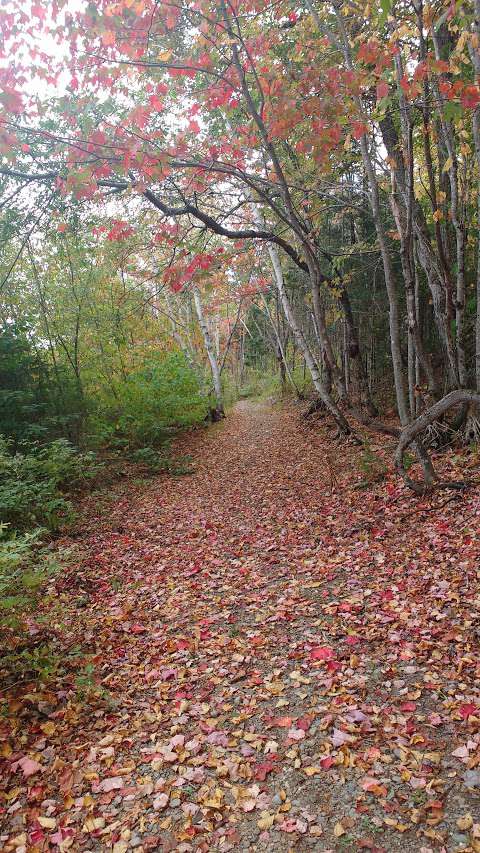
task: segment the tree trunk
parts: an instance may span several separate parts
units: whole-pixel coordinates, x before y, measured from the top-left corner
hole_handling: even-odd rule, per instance
[[[274,273],[276,285],[284,313],[311,376],[315,389],[326,408],[333,417],[339,429],[340,433],[346,435],[352,433],[347,420],[332,400],[323,383],[319,368],[305,338],[304,334],[296,320],[286,292],[280,260],[275,246],[268,244],[268,250]]]
[[[472,404],[480,407],[480,394],[466,389],[458,389],[448,394],[428,409],[402,430],[395,455],[395,465],[407,485],[418,494],[422,494],[431,487],[432,483],[427,481],[423,484],[411,480],[405,469],[404,456],[407,449],[411,444],[418,443],[420,436],[429,425],[440,418],[450,409],[460,404]],[[436,474],[434,479],[438,480]]]
[[[211,415],[213,420],[217,420],[224,417],[224,409],[220,370],[217,359],[215,350],[203,312],[200,294],[197,287],[194,285],[192,289],[195,307],[205,347],[209,361],[212,375],[216,407],[212,410]]]

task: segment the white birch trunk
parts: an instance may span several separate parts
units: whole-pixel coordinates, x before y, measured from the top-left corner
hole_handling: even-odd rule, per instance
[[[215,350],[203,312],[200,294],[197,287],[193,286],[192,290],[195,308],[205,347],[209,361],[211,370],[215,396],[217,413],[220,416],[224,414],[224,409],[220,370]]]

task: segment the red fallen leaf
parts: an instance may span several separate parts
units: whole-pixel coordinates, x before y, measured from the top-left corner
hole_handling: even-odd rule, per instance
[[[323,769],[329,769],[334,763],[334,758],[330,756],[328,756],[320,760],[320,762],[319,762]]]
[[[426,803],[425,807],[427,810],[430,809],[435,810],[439,809],[443,809],[443,802],[439,800],[433,800]]]
[[[416,710],[416,703],[411,701],[406,701],[400,705],[400,710],[407,712],[412,712]]]
[[[28,778],[33,775],[37,773],[43,769],[41,764],[36,761],[25,756],[16,762],[12,765],[12,769],[16,770],[19,766],[22,771],[25,778]]]
[[[297,827],[297,821],[294,819],[285,819],[283,822],[277,825],[279,830],[287,833],[291,833],[295,831]]]
[[[275,769],[273,758],[258,765],[255,769],[254,778],[260,781],[264,781],[267,775]]]
[[[40,829],[33,829],[29,834],[29,839],[32,845],[40,845],[44,841],[45,837],[44,832]]]
[[[272,719],[272,726],[285,727],[289,728],[292,724],[292,717],[282,716],[284,717],[276,717]]]
[[[352,646],[360,642],[360,638],[354,635],[350,635],[346,637],[345,641],[348,645],[352,645]]]
[[[56,832],[49,837],[50,842],[54,844],[59,845],[68,838],[73,838],[75,835],[75,831],[70,828],[60,827]]]
[[[108,792],[119,789],[123,788],[123,779],[120,777],[109,777],[100,782],[97,789],[104,792]]]
[[[297,729],[298,728],[304,730],[302,731],[307,731],[310,727],[313,720],[313,717],[307,715],[301,718],[299,718],[296,722]]]
[[[147,631],[146,627],[141,625],[137,623],[136,623],[132,625],[130,629],[130,633],[135,634],[139,634],[144,633]]]
[[[33,802],[37,801],[41,802],[45,797],[45,786],[36,784],[29,791],[28,796],[28,800]]]
[[[459,709],[459,713],[463,720],[467,720],[469,716],[471,716],[475,714],[477,710],[476,705],[472,703],[467,703],[462,705],[461,705]]]
[[[332,660],[334,656],[334,652],[332,648],[328,647],[319,647],[321,646],[313,648],[310,652],[310,660],[318,660],[327,661]]]

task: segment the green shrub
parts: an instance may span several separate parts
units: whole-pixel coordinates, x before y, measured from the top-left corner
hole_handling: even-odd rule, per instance
[[[372,448],[369,442],[365,440],[358,458],[358,467],[363,474],[363,479],[357,485],[358,488],[366,488],[384,478],[388,470],[386,465],[382,458],[378,456]]]
[[[26,609],[30,611],[41,587],[45,582],[58,568],[58,561],[53,555],[41,546],[44,530],[40,528],[22,535],[7,537],[6,525],[2,525],[0,529],[0,628],[15,626],[19,624],[22,612]]]
[[[98,467],[91,453],[80,453],[63,438],[43,446],[36,444],[25,446],[25,452],[11,452],[12,441],[0,436],[0,521],[4,524],[8,524],[11,530],[22,532],[36,526],[44,527],[53,532],[57,531],[62,524],[72,520],[73,512],[71,502],[63,495],[63,490],[76,488],[97,474]]]
[[[115,399],[98,398],[96,410],[92,412],[90,419],[90,441],[95,445],[107,445],[124,452],[163,444],[176,429],[188,427],[203,421],[207,413],[207,400],[201,392],[199,380],[181,353],[159,353],[146,361],[140,369],[128,375],[123,383],[117,388]]]
[[[191,466],[192,459],[191,456],[185,455],[177,457],[171,457],[169,450],[169,444],[167,443],[159,450],[148,446],[136,449],[131,455],[131,459],[137,464],[144,466],[150,471],[154,473],[167,472],[175,476],[179,476],[192,473],[193,470]]]
[[[36,351],[30,339],[26,326],[10,325],[0,327],[0,433],[12,439],[15,446],[25,440],[48,440],[64,435],[73,440],[77,440],[81,431],[81,425],[85,414],[77,386],[66,370],[59,367],[54,371],[46,359],[44,350]]]
[[[136,463],[145,467],[154,472],[168,470],[170,459],[166,451],[166,447],[164,452],[160,452],[156,449],[150,446],[146,446],[133,451],[130,458]]]

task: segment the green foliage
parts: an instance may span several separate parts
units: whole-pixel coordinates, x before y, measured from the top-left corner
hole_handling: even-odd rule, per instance
[[[61,525],[72,520],[73,514],[71,502],[62,493],[67,487],[71,490],[95,476],[99,469],[91,453],[81,453],[63,438],[42,446],[37,444],[28,445],[24,450],[11,453],[12,441],[0,436],[0,521],[14,530],[23,532],[36,526],[44,527],[53,532],[57,531]]]
[[[254,398],[260,400],[279,400],[282,396],[282,388],[280,376],[277,371],[249,368],[245,374],[243,382],[237,393],[237,398],[243,399]],[[313,391],[313,387],[310,376],[298,366],[292,373],[292,377],[295,388],[287,379],[287,392],[294,393],[296,388],[302,394],[307,394]]]
[[[45,531],[39,528],[31,532],[7,537],[6,525],[2,525],[0,532],[0,628],[17,626],[21,621],[21,615],[26,608],[31,609],[44,583],[59,567],[59,562],[48,550],[42,547],[42,538]]]
[[[175,428],[191,426],[203,420],[207,413],[207,405],[196,376],[181,353],[172,352],[152,356],[138,369],[127,376],[125,381],[117,388],[115,400],[100,400],[96,413],[90,418],[91,437],[98,442],[122,449],[140,449],[163,444]]]
[[[59,371],[55,377],[51,365],[47,362],[45,353],[36,351],[27,333],[27,328],[12,324],[0,329],[0,433],[9,437],[16,443],[26,440],[39,439],[46,440],[64,435],[71,438],[78,434],[78,423],[81,418],[81,402],[68,374],[64,371]]]
[[[267,371],[257,370],[251,367],[246,373],[242,386],[239,388],[238,395],[240,399],[256,398],[260,400],[264,399],[280,397],[281,391],[280,381],[278,375]]]
[[[179,476],[192,473],[193,470],[191,466],[192,458],[187,455],[172,457],[169,451],[169,445],[167,442],[160,450],[149,446],[144,447],[134,450],[131,456],[132,461],[141,466],[145,467],[149,472],[156,473],[166,472],[174,476]]]
[[[385,463],[374,451],[368,441],[364,441],[361,454],[359,458],[358,465],[364,476],[364,477],[357,486],[361,488],[367,488],[372,484],[382,479],[386,474],[388,469]]]

